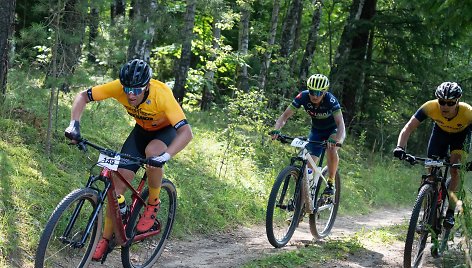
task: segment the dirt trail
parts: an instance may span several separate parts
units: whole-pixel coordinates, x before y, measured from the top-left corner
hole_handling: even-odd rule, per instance
[[[284,251],[292,250],[302,247],[312,242],[312,236],[307,222],[309,218],[305,218],[304,222],[301,222],[290,242],[284,248],[278,249],[273,248],[267,240],[264,226],[254,226],[250,228],[243,227],[231,232],[219,233],[208,236],[193,236],[185,240],[170,239],[164,252],[155,267],[184,268],[188,267],[197,268],[218,268],[239,267],[253,259],[259,258]],[[335,267],[339,268],[350,267],[401,267],[403,260],[403,249],[404,243],[399,241],[389,244],[372,243],[368,241],[362,241],[364,249],[354,255],[350,255],[342,260],[336,260],[324,263],[322,267]],[[367,215],[338,217],[332,231],[328,239],[338,239],[350,236],[362,230],[369,230],[401,223],[409,219],[410,209],[383,209]],[[109,257],[104,265],[96,264],[92,267],[121,267],[119,256],[119,250],[115,250]],[[423,267],[428,268],[444,266],[440,264],[425,263]],[[433,259],[428,255],[426,259]]]
[[[211,237],[198,236],[186,241],[170,241],[166,251],[161,257],[159,264],[164,267],[238,267],[245,263],[249,260],[259,258],[264,255],[268,255],[301,247],[311,242],[312,238],[306,218],[300,225],[288,245],[281,249],[274,249],[267,240],[264,226],[256,226],[249,228],[241,228],[237,231],[218,234]],[[352,217],[339,217],[336,221],[330,239],[334,239],[349,236],[363,229],[368,230],[400,223],[409,217],[409,210],[383,210],[367,215]],[[365,256],[357,256],[355,260],[350,260],[324,265],[324,267],[399,267],[402,260],[403,243],[399,245],[392,245],[380,248],[365,248],[371,252]]]

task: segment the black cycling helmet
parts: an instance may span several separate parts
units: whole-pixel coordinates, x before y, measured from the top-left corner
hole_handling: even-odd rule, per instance
[[[122,66],[120,72],[119,76],[121,84],[126,87],[130,87],[135,88],[142,87],[146,86],[149,82],[152,76],[152,70],[146,62],[142,60],[138,59],[133,59],[128,62]]]
[[[436,90],[435,95],[438,99],[457,99],[461,97],[462,95],[462,90],[460,86],[455,82],[444,82],[438,86]]]

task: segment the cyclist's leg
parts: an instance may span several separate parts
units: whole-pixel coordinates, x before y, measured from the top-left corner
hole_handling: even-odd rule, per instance
[[[163,175],[163,167],[159,168],[148,166],[146,169],[148,180],[149,193],[148,202],[144,215],[139,221],[137,225],[137,230],[140,232],[144,232],[150,229],[155,223],[156,214],[159,209],[160,200],[159,199]],[[175,138],[176,134],[176,130],[171,126],[170,126],[157,131],[149,132],[145,134],[149,140],[145,150],[146,157],[158,156],[165,152],[167,148]]]
[[[113,238],[114,230],[112,219],[113,212],[110,206],[106,206],[106,211],[104,219],[104,225],[102,235],[102,239],[100,240],[98,245],[93,256],[93,260],[100,260],[108,249],[109,241]],[[136,141],[141,141],[136,126],[131,132],[122,147],[121,153],[143,157],[144,155],[144,145]],[[137,165],[128,165],[120,164],[118,171],[129,183],[133,179],[136,172],[140,167]],[[127,188],[126,189],[126,185],[117,178],[112,178],[115,186],[115,190],[117,194],[123,194]]]
[[[462,150],[463,146],[463,142],[466,135],[463,135],[463,138],[457,134],[448,133],[442,130],[435,124],[432,131],[430,139],[428,145],[428,157],[432,158],[437,157],[441,158],[446,157],[449,149],[450,149],[451,153],[450,158],[450,162],[454,163],[458,163],[461,158],[461,153],[457,153]],[[452,227],[454,224],[454,212],[453,208],[456,204],[451,200],[449,203],[450,210],[449,208],[446,215],[445,223],[449,225],[448,227]],[[457,169],[450,168],[451,179],[451,183],[449,187],[449,192],[456,187],[459,177],[459,173]]]
[[[306,147],[306,148],[310,154],[316,164],[318,161],[321,155],[324,148],[318,145],[313,143],[309,143]],[[314,141],[321,142],[325,140],[321,132],[321,131],[312,128],[309,134],[308,139],[310,141]],[[308,167],[313,168],[310,163],[308,161]]]

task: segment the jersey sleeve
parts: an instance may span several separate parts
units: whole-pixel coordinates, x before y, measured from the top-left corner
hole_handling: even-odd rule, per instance
[[[119,80],[118,79],[111,82],[97,86],[91,88],[91,99],[89,95],[90,100],[98,101],[106,99],[111,97],[115,97],[122,93],[123,88]]]
[[[432,103],[433,102],[429,101],[425,103],[415,112],[414,116],[417,120],[421,122],[428,118],[429,116],[429,112],[431,108]]]
[[[302,105],[302,92],[300,92],[293,100],[291,104],[291,106],[297,109],[301,107]]]
[[[339,102],[334,95],[330,94],[328,95],[329,99],[330,100],[328,100],[331,105],[332,108],[331,109],[332,113],[335,114],[341,112],[341,106]]]
[[[171,90],[166,86],[165,87],[166,93],[168,93],[164,95],[166,96],[164,100],[165,106],[165,111],[166,116],[171,124],[176,130],[187,123],[186,117],[181,107],[175,98]]]

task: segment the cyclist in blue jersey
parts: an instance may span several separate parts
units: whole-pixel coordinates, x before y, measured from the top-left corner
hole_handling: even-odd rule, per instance
[[[271,131],[272,139],[276,139],[280,133],[280,129],[285,125],[287,121],[295,112],[297,108],[303,107],[307,113],[311,116],[312,122],[311,129],[308,137],[310,141],[328,141],[327,151],[328,171],[328,185],[322,194],[327,195],[334,195],[334,181],[339,161],[339,157],[337,151],[336,143],[343,143],[345,136],[345,126],[340,104],[334,95],[328,92],[329,86],[329,80],[325,75],[319,74],[314,74],[307,79],[307,90],[302,91],[294,98],[292,102],[277,120],[273,131]],[[315,145],[317,144],[309,143],[306,148],[317,163],[322,152],[322,147]]]

